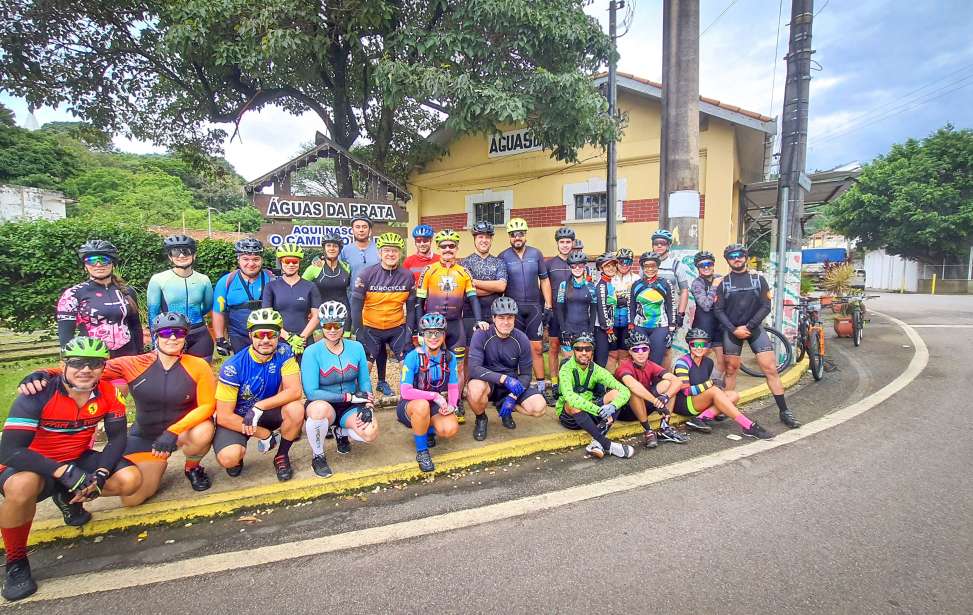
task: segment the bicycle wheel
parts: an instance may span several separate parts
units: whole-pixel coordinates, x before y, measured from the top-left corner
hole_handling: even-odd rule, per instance
[[[821,342],[823,335],[823,328],[816,326],[809,331],[808,344],[808,355],[810,370],[815,381],[819,381],[823,378],[824,372],[824,353]]]
[[[782,373],[787,367],[791,365],[793,358],[793,349],[790,343],[780,332],[773,328],[764,326],[764,328],[773,346],[773,351],[777,361],[777,372]],[[748,375],[755,377],[762,377],[763,373],[756,361],[755,355],[749,351],[749,344],[743,343],[744,348],[741,357],[741,370]]]
[[[802,320],[799,325],[798,334],[794,344],[795,362],[798,363],[803,360],[806,350],[805,345],[808,334],[808,326],[807,322]]]
[[[863,325],[864,325],[862,312],[859,308],[852,311],[852,322],[853,330],[852,337],[854,346],[856,347],[860,346],[863,335]]]

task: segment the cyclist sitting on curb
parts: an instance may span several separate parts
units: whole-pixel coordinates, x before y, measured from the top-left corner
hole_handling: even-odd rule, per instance
[[[304,251],[300,246],[285,243],[277,247],[275,254],[280,264],[282,275],[268,283],[262,298],[262,307],[274,309],[281,314],[284,324],[280,337],[290,345],[296,359],[300,364],[301,356],[308,341],[317,327],[317,308],[322,302],[317,286],[311,282],[303,279],[299,275],[301,262],[304,257]]]
[[[741,244],[729,244],[723,252],[730,267],[730,273],[722,278],[718,286],[714,314],[723,327],[723,342],[725,362],[725,390],[734,390],[741,359],[742,345],[745,340],[755,355],[779,410],[779,420],[792,429],[801,425],[787,406],[784,394],[784,388],[777,370],[774,348],[762,326],[763,321],[771,310],[770,288],[766,280],[760,273],[747,271],[747,248]]]
[[[0,491],[4,494],[0,507],[0,528],[6,555],[6,576],[1,595],[8,600],[20,600],[36,592],[37,586],[32,577],[27,554],[27,541],[38,502],[52,496],[69,525],[83,525],[92,517],[80,504],[100,496],[132,494],[138,488],[141,478],[136,467],[113,472],[126,446],[126,411],[122,397],[111,384],[101,378],[109,350],[102,340],[77,336],[63,347],[64,375],[51,378],[49,386],[39,394],[31,396],[19,395],[14,401],[4,424],[0,447]],[[98,423],[102,422],[109,441],[100,453],[90,448]]]
[[[455,411],[460,395],[456,355],[444,346],[447,327],[447,321],[442,314],[433,312],[423,315],[419,322],[420,344],[406,356],[402,368],[402,378],[400,384],[401,399],[396,407],[396,416],[401,423],[412,430],[417,453],[416,460],[422,472],[432,472],[436,469],[428,449],[436,446],[436,435],[447,438],[455,436],[459,427]]]
[[[205,317],[213,310],[213,286],[209,277],[193,269],[196,257],[197,243],[195,239],[184,235],[172,235],[163,240],[163,246],[172,266],[169,270],[155,274],[150,278],[147,290],[148,323],[154,323],[158,315],[163,312],[177,312],[185,315],[191,326],[185,344],[185,353],[211,361],[214,350],[213,340],[206,325]]]
[[[755,422],[747,418],[735,405],[740,395],[734,391],[724,391],[715,385],[711,379],[714,365],[712,360],[708,357],[710,338],[709,334],[704,330],[693,328],[686,333],[686,340],[690,347],[690,353],[681,357],[674,362],[674,372],[682,384],[680,392],[675,398],[674,412],[688,418],[686,426],[704,433],[711,433],[711,428],[707,423],[720,414],[726,415],[740,425],[745,436],[767,440],[773,436]]]
[[[136,406],[134,422],[129,430],[123,459],[118,464],[118,469],[136,465],[142,478],[141,485],[135,493],[120,497],[124,506],[137,506],[154,495],[159,489],[170,455],[181,447],[185,455],[184,473],[195,491],[204,491],[210,488],[211,482],[200,462],[210,448],[214,432],[214,425],[211,418],[215,410],[215,378],[209,363],[204,359],[185,353],[190,325],[185,316],[175,312],[163,312],[156,317],[152,327],[157,336],[156,350],[142,355],[117,357],[108,360],[101,378],[106,381],[123,380],[128,384]],[[62,368],[38,370],[24,379],[19,390],[22,394],[33,395],[45,388],[50,377],[63,374]]]
[[[512,415],[514,410],[529,416],[542,416],[546,410],[547,404],[542,394],[530,385],[533,365],[533,358],[530,341],[524,333],[515,327],[518,306],[512,298],[502,297],[496,299],[491,307],[494,325],[487,330],[474,332],[470,345],[468,400],[476,417],[473,438],[481,442],[487,437],[488,421],[485,412],[488,402],[496,406],[503,426],[509,429],[516,429],[516,424]]]
[[[237,241],[234,245],[238,268],[222,276],[217,282],[214,289],[213,328],[216,338],[216,353],[225,356],[241,350],[250,344],[247,327],[248,318],[251,312],[261,307],[261,297],[267,285],[274,277],[271,271],[263,268],[263,245],[258,239],[247,238]]]
[[[629,401],[631,391],[613,377],[611,373],[593,362],[594,337],[585,331],[573,340],[573,356],[560,367],[559,378],[561,395],[557,402],[556,411],[561,425],[572,430],[584,430],[594,438],[585,451],[595,458],[602,458],[607,454],[623,458],[630,458],[636,454],[632,446],[608,440],[607,433],[617,414],[619,408]],[[595,388],[604,389],[603,398],[595,399]]]
[[[301,365],[301,378],[306,399],[305,406],[307,417],[305,427],[312,451],[312,468],[318,476],[327,477],[333,474],[325,458],[325,441],[329,426],[333,424],[338,453],[347,454],[351,450],[349,437],[368,444],[378,437],[378,426],[373,413],[373,399],[368,364],[364,348],[361,343],[343,337],[344,324],[348,316],[347,309],[342,303],[334,301],[321,304],[317,315],[323,330],[323,339],[308,347]]]
[[[279,313],[268,308],[261,308],[252,312],[246,321],[252,344],[225,361],[220,369],[216,395],[216,413],[217,425],[212,447],[219,463],[231,477],[239,476],[242,471],[247,442],[253,435],[262,441],[258,445],[258,452],[267,453],[280,443],[274,463],[278,480],[287,481],[294,475],[288,453],[292,444],[299,437],[304,417],[300,369],[289,346],[278,342],[283,320]]]
[[[627,338],[630,358],[621,360],[615,371],[614,376],[631,391],[631,395],[627,404],[620,408],[617,420],[626,421],[636,420],[643,426],[643,445],[648,448],[656,448],[660,436],[665,441],[684,443],[688,441],[687,437],[668,424],[668,417],[672,409],[676,392],[682,389],[682,383],[676,376],[649,360],[649,338],[640,331],[633,331]],[[658,437],[651,427],[647,416],[652,412],[658,412],[662,418]]]
[[[418,283],[420,276],[427,266],[440,260],[440,255],[432,252],[432,242],[435,231],[430,225],[424,224],[420,224],[413,229],[412,235],[416,249],[416,253],[408,256],[404,259],[402,266],[413,274],[415,283]]]

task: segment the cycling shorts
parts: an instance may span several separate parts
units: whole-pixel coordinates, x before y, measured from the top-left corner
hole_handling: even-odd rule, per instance
[[[489,402],[495,405],[498,409],[509,392],[502,384],[498,385],[484,381],[490,386],[488,397]],[[524,392],[517,398],[517,403],[521,404],[533,395],[542,395],[535,387],[527,387]]]
[[[542,305],[535,303],[521,303],[518,307],[515,323],[516,328],[525,333],[530,341],[540,341],[543,336],[543,314]]]
[[[88,450],[75,460],[71,462],[86,472],[92,472],[98,469],[98,464],[100,453],[94,450]],[[37,495],[36,502],[40,502],[52,496],[59,483],[57,480],[50,476],[43,476],[43,486],[40,493]],[[6,480],[15,474],[24,471],[9,467],[5,467],[0,473],[0,492],[2,492]]]
[[[116,468],[119,469],[140,463],[149,462],[159,462],[166,463],[168,459],[159,457],[152,454],[152,447],[154,439],[139,436],[129,433],[127,437],[126,446],[124,454]]]
[[[223,449],[232,445],[239,445],[245,447],[250,437],[245,435],[240,432],[217,425],[212,446],[214,454],[218,454]],[[281,407],[276,409],[265,411],[261,416],[258,422],[258,426],[263,427],[273,432],[279,429],[283,422]]]
[[[358,413],[364,404],[355,404],[348,402],[325,402],[331,405],[335,412],[335,422],[338,426],[343,428],[347,427],[347,423],[353,414]],[[305,400],[304,404],[305,412],[309,406],[317,400]]]
[[[692,398],[681,393],[677,394],[673,408],[674,413],[682,416],[691,417],[697,416],[700,412],[694,406]]]
[[[411,429],[412,425],[411,421],[406,411],[408,405],[411,400],[401,399],[396,406],[396,416],[398,421],[405,426]],[[429,413],[430,417],[439,412],[440,406],[434,402],[430,401],[429,404]]]
[[[619,408],[617,415],[615,420],[625,422],[634,422],[638,420],[629,403]],[[657,408],[646,402],[646,408],[647,414],[651,415],[654,412],[658,412]],[[653,396],[658,397],[659,394],[657,388],[658,383],[654,383],[649,389]],[[632,392],[632,396],[634,397],[636,393]]]
[[[211,362],[214,351],[214,341],[209,331],[205,325],[198,325],[190,330],[186,339],[185,353],[190,355],[200,357]]]
[[[454,353],[458,361],[462,361],[466,354],[468,338],[467,333],[464,327],[464,321],[460,319],[446,321],[446,347]]]
[[[611,346],[611,350],[627,350],[626,341],[628,333],[627,325],[620,327],[615,327],[614,331],[615,331],[616,338],[615,342]]]
[[[570,414],[566,411],[562,411],[558,418],[561,425],[570,430],[581,430],[582,428],[575,420],[573,415]],[[607,433],[611,426],[604,427],[603,419],[596,415],[591,415],[589,412],[589,415],[600,428],[603,434],[607,434]],[[619,416],[617,410],[615,416]]]
[[[377,329],[364,325],[356,332],[356,338],[364,347],[368,359],[373,362],[385,345],[390,347],[394,356],[398,361],[402,361],[406,353],[412,348],[411,337],[407,328],[403,325],[387,329]]]
[[[724,354],[730,356],[740,356],[742,351],[743,342],[747,341],[752,352],[756,354],[763,352],[773,352],[773,346],[767,334],[762,327],[758,327],[751,331],[750,339],[745,340],[740,340],[730,331],[723,331],[723,340]]]
[[[562,331],[561,324],[557,316],[557,311],[555,310],[552,316],[548,325],[548,336],[551,338],[556,338],[560,340],[562,335]]]

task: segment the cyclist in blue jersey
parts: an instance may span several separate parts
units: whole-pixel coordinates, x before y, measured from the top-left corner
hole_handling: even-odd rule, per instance
[[[280,264],[282,275],[268,283],[262,298],[262,307],[276,309],[282,316],[285,325],[281,332],[281,338],[289,344],[299,364],[305,347],[317,327],[318,307],[322,302],[317,286],[299,276],[299,270],[304,254],[303,248],[294,244],[285,243],[277,247],[275,254]]]
[[[236,242],[234,247],[237,258],[238,268],[222,276],[217,282],[214,289],[213,328],[216,338],[216,352],[223,356],[238,352],[250,344],[247,324],[247,320],[251,312],[262,307],[262,296],[265,288],[274,277],[271,271],[263,268],[263,245],[258,239],[246,238]]]
[[[436,436],[450,438],[458,432],[459,426],[456,410],[460,395],[460,383],[457,372],[458,364],[456,355],[445,347],[447,321],[445,316],[435,311],[422,316],[419,322],[420,344],[407,355],[403,363],[400,386],[401,398],[396,410],[398,421],[412,430],[417,453],[416,458],[421,472],[432,472],[436,469],[428,449],[436,446]]]
[[[561,284],[571,279],[572,273],[568,258],[574,253],[583,254],[583,251],[574,249],[576,238],[575,232],[567,227],[560,227],[554,234],[558,254],[547,260],[547,265],[552,292],[552,296],[556,297]],[[548,361],[548,370],[551,375],[551,387],[545,388],[544,395],[548,405],[553,406],[556,402],[558,395],[558,364],[562,331],[559,313],[555,305],[554,314],[548,325],[549,346]]]
[[[374,407],[367,356],[360,342],[344,338],[343,333],[349,310],[340,301],[323,302],[318,311],[318,317],[323,333],[323,338],[306,349],[301,366],[301,378],[306,399],[305,406],[306,418],[305,429],[312,451],[312,467],[317,476],[330,477],[332,472],[325,455],[325,440],[329,427],[333,425],[338,453],[345,454],[350,453],[350,438],[368,444],[378,437],[378,425],[373,412]]]
[[[163,240],[163,246],[172,266],[169,270],[155,274],[150,278],[147,289],[148,322],[153,323],[161,312],[173,312],[183,314],[191,324],[187,338],[184,353],[211,361],[214,350],[213,340],[208,330],[205,318],[213,310],[213,287],[209,277],[193,269],[197,250],[197,240],[185,235],[172,235]]]
[[[531,342],[533,361],[534,386],[542,393],[546,387],[542,343],[543,329],[553,316],[553,295],[546,262],[540,250],[526,245],[526,237],[528,230],[527,222],[521,218],[512,218],[507,225],[510,247],[498,255],[507,267],[508,279],[505,295],[515,300],[519,310],[516,321],[517,328],[525,333]]]
[[[659,256],[651,252],[641,254],[639,261],[643,272],[643,277],[632,285],[629,302],[630,318],[629,329],[639,329],[650,339],[650,361],[663,366],[670,341],[672,326],[672,294],[669,286],[658,274]]]
[[[289,454],[290,447],[300,434],[304,416],[300,368],[295,360],[289,345],[278,343],[283,320],[279,313],[266,307],[254,311],[248,316],[247,326],[252,344],[225,361],[220,369],[216,393],[216,431],[213,442],[213,450],[219,463],[231,477],[239,476],[242,471],[247,442],[251,436],[259,437],[258,451],[265,453],[277,446],[277,453],[273,460],[278,480],[285,481],[294,477]]]
[[[617,364],[628,357],[626,337],[629,320],[629,303],[631,286],[642,276],[638,266],[634,266],[634,255],[631,249],[623,248],[618,250],[618,273],[613,277],[612,284],[615,290],[616,302],[614,327],[617,340],[611,354]]]
[[[351,287],[348,292],[348,297],[350,302],[355,282],[361,271],[367,267],[380,263],[380,258],[378,248],[372,236],[372,221],[364,216],[358,216],[351,219],[352,239],[341,249],[340,258],[350,267]]]

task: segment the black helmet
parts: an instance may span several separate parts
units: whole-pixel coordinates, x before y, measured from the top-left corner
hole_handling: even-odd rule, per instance
[[[699,263],[709,260],[710,261],[715,261],[715,256],[711,252],[707,251],[699,251],[694,257],[694,264],[698,266]]]
[[[746,257],[748,254],[748,250],[745,245],[738,243],[732,243],[725,247],[723,254],[725,258],[732,252],[742,251]]]
[[[661,257],[657,254],[653,252],[645,252],[640,255],[639,262],[640,266],[645,264],[646,262],[653,261],[657,264],[661,264]]]
[[[580,342],[584,342],[594,344],[595,340],[593,334],[589,332],[582,332],[574,336],[572,343],[572,346]]]
[[[253,238],[245,238],[237,241],[234,245],[236,255],[251,254],[261,255],[264,248],[262,242]]]
[[[491,311],[494,316],[503,315],[517,315],[519,311],[516,301],[513,298],[502,296],[496,299],[492,304]]]
[[[191,328],[185,315],[177,312],[162,312],[153,320],[153,331],[158,331],[165,328],[180,328],[187,331]]]
[[[650,345],[650,338],[643,332],[637,329],[630,331],[626,336],[626,347],[630,348],[638,346]]]
[[[702,340],[709,341],[711,340],[711,336],[706,330],[698,328],[689,329],[685,336],[685,339],[688,343],[692,340]]]
[[[490,222],[481,220],[474,223],[470,231],[473,236],[484,234],[492,237],[495,233],[494,225]]]
[[[363,215],[357,215],[351,218],[350,223],[352,225],[357,221],[365,221],[368,225],[370,229],[373,225],[373,221],[367,216]]]
[[[187,248],[194,251],[197,249],[197,243],[195,239],[185,235],[172,235],[165,238],[163,242],[164,250],[167,252],[173,249],[180,248]]]
[[[566,261],[569,266],[577,264],[587,264],[588,259],[587,255],[582,252],[577,251],[573,251],[567,256]]]
[[[332,232],[325,235],[322,240],[322,246],[329,244],[335,244],[340,247],[338,248],[343,247],[344,243],[343,239],[337,232]]]
[[[617,255],[619,259],[633,259],[634,255],[632,250],[627,248],[622,248],[617,251]]]
[[[613,252],[605,252],[596,259],[596,265],[599,270],[606,264],[614,262],[617,263],[617,255]]]
[[[582,250],[584,249],[584,245],[582,240],[577,238],[574,241],[574,245],[573,249],[576,250]]]
[[[558,241],[561,239],[569,239],[574,240],[576,237],[575,232],[571,229],[567,227],[562,227],[557,229],[555,233],[555,240]]]
[[[81,245],[78,251],[78,255],[81,260],[88,256],[101,255],[109,257],[113,261],[117,261],[118,257],[118,250],[112,243],[106,240],[95,239],[88,241]]]

